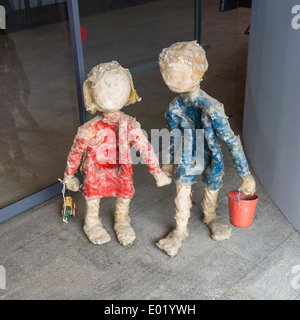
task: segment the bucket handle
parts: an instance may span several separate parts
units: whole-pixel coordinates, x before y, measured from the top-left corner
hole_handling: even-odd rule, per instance
[[[240,194],[242,190],[240,189],[239,188],[238,199],[238,204],[240,201]]]

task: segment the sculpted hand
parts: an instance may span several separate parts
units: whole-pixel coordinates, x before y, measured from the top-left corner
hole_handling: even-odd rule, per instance
[[[155,176],[156,183],[157,187],[160,187],[168,185],[172,182],[172,179],[170,177],[169,178],[165,172],[161,172],[161,173]]]
[[[80,182],[78,178],[74,176],[70,179],[71,178],[64,178],[64,183],[65,183],[68,190],[76,192],[79,191],[80,186]]]
[[[242,185],[241,183],[240,188],[244,194],[248,195],[251,194],[251,195],[255,193],[256,191],[256,183],[252,175],[250,174],[242,178]]]

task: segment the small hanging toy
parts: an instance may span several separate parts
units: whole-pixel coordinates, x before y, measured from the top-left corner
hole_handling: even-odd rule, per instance
[[[71,196],[65,196],[65,189],[66,189],[64,180],[58,179],[59,181],[63,183],[62,193],[63,197],[62,215],[63,221],[63,222],[68,223],[67,219],[68,219],[69,216],[74,216],[75,218],[76,212],[76,205]]]

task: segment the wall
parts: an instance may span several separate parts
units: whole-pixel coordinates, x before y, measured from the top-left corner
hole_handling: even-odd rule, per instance
[[[290,0],[253,0],[250,35],[247,78],[243,132],[246,151],[255,172],[268,193],[278,207],[295,227],[300,231],[300,60],[300,29],[296,30],[292,27],[297,25],[298,17],[292,13],[292,9],[296,4],[300,5],[300,1]]]

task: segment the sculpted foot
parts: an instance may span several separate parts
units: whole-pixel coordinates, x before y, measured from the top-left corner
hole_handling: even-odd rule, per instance
[[[181,233],[175,229],[169,233],[167,237],[162,239],[157,243],[156,244],[161,250],[165,251],[168,255],[172,257],[176,255],[183,241],[187,238],[188,234],[187,232],[186,232]]]
[[[101,222],[99,221],[98,223],[94,224],[85,224],[83,228],[85,233],[90,241],[94,244],[99,245],[103,244],[110,241],[111,239],[110,235],[107,232],[104,228]]]
[[[214,240],[218,241],[222,241],[230,238],[232,232],[232,228],[224,222],[221,216],[216,216],[213,220],[208,223],[208,227],[210,228],[212,235],[211,233],[211,238]]]
[[[128,219],[125,220],[120,222],[115,223],[114,228],[116,235],[118,239],[119,243],[125,246],[132,244],[136,237],[135,233],[130,223],[130,220]]]

